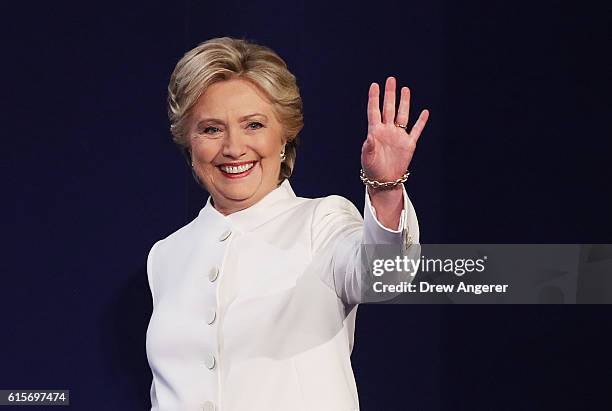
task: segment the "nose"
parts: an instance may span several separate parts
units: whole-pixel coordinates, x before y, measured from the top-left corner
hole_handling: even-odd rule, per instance
[[[241,133],[239,129],[228,127],[226,135],[224,139],[222,152],[224,156],[229,157],[234,159],[238,159],[245,155],[247,147],[246,140],[245,136]]]

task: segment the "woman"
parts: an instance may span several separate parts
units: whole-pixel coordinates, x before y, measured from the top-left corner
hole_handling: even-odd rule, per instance
[[[285,410],[358,410],[357,392],[350,361],[357,304],[364,300],[359,261],[362,244],[397,244],[418,242],[418,225],[415,213],[402,184],[418,139],[429,116],[425,109],[408,134],[409,89],[402,88],[397,117],[395,111],[395,78],[387,78],[382,114],[379,108],[379,88],[375,82],[370,86],[367,112],[368,134],[362,148],[362,179],[366,185],[364,220],[351,202],[339,196],[311,199],[296,197],[288,180],[295,162],[297,137],[302,127],[302,105],[296,81],[283,60],[269,48],[228,37],[208,40],[187,53],[177,64],[169,83],[169,113],[174,140],[183,150],[198,181],[211,195],[195,220],[154,244],[148,256],[147,269],[154,307],[147,334],[147,354],[153,377],[150,395],[153,410]]]

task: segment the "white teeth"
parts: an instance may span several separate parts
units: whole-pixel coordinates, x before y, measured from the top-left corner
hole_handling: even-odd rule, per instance
[[[244,172],[248,170],[254,166],[254,163],[243,164],[245,165],[235,166],[220,166],[220,169],[226,173],[235,174]]]

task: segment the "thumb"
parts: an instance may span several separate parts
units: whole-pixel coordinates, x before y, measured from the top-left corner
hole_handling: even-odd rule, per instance
[[[375,147],[375,145],[373,137],[369,133],[363,145],[362,152],[364,154],[370,155],[374,153]]]

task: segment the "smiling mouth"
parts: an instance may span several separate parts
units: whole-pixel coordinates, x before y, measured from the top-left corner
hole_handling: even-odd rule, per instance
[[[229,164],[224,164],[217,166],[223,175],[229,178],[239,178],[247,176],[252,170],[256,162],[255,160],[250,162],[245,162]]]

